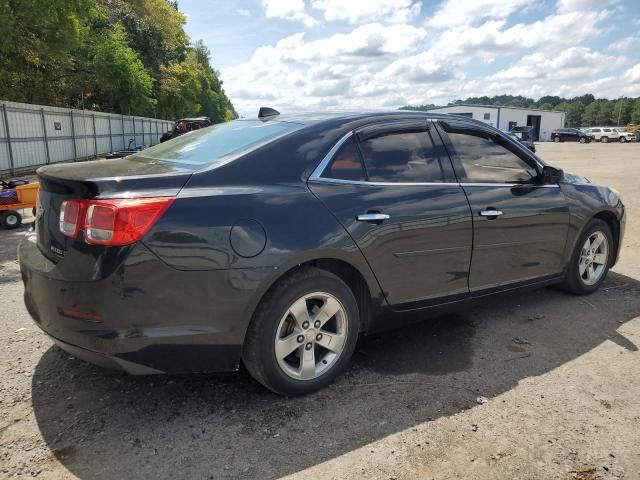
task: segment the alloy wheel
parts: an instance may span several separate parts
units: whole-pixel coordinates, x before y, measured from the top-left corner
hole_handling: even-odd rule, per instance
[[[597,231],[588,236],[584,244],[581,251],[579,266],[579,272],[581,280],[587,285],[593,285],[599,281],[605,272],[608,260],[608,252],[609,250],[607,238],[601,231]]]
[[[337,298],[327,292],[315,292],[303,296],[294,302],[283,316],[277,328],[275,342],[275,353],[278,364],[285,374],[297,380],[312,380],[319,377],[329,370],[337,361],[345,349],[348,330],[347,314],[345,308]]]

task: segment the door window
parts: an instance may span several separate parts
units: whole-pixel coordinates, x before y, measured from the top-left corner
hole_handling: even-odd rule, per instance
[[[435,146],[430,131],[408,132],[397,131],[370,138],[360,143],[360,147],[363,157],[368,179],[374,182],[396,182],[423,183],[444,182],[444,172],[438,154],[438,150]]]
[[[475,183],[531,183],[537,176],[537,170],[515,153],[501,144],[501,139],[488,134],[469,130],[464,133],[449,132],[448,135],[457,155],[459,161],[456,170],[460,182]]]
[[[345,143],[333,158],[331,162],[324,171],[322,176],[326,178],[347,180],[356,181],[365,181],[365,175],[362,163],[360,154],[352,137]]]

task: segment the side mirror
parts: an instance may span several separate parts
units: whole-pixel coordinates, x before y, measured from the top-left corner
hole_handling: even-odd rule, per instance
[[[558,169],[551,166],[545,165],[542,170],[541,179],[542,184],[557,184],[564,180],[564,173],[562,169]]]

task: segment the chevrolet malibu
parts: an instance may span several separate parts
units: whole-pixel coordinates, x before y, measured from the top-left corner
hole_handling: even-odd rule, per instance
[[[63,349],[90,362],[135,374],[235,371],[242,362],[255,379],[274,392],[287,395],[305,394],[325,386],[347,367],[359,336],[458,308],[488,295],[556,284],[577,295],[588,294],[599,288],[618,256],[625,225],[625,209],[617,192],[548,165],[518,142],[490,126],[459,116],[401,112],[287,116],[263,107],[257,119],[239,120],[204,128],[121,159],[48,166],[37,170],[41,186],[34,234],[22,241],[19,254],[27,308],[36,323]]]

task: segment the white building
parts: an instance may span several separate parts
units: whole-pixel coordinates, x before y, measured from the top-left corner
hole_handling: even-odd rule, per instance
[[[428,111],[431,112],[453,114],[465,116],[484,122],[497,128],[504,131],[508,131],[515,126],[533,126],[532,132],[534,140],[539,141],[549,141],[552,130],[560,128],[564,128],[565,118],[564,112],[512,107],[475,105],[464,105],[462,104],[436,108]]]

